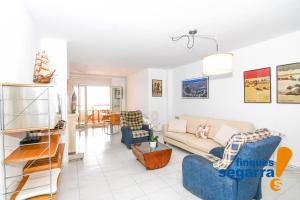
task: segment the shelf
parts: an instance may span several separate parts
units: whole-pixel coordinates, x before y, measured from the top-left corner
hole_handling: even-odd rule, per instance
[[[23,169],[23,174],[33,173],[34,172],[46,170],[50,169],[49,160],[48,158],[43,158],[45,159],[39,159],[34,161],[30,161],[28,162],[27,163]],[[52,169],[57,168],[62,168],[63,157],[65,144],[59,144],[59,146],[56,154],[55,157],[51,158]]]
[[[49,150],[48,143],[43,143],[41,144],[35,144],[31,145],[21,146],[16,149],[5,159],[5,163],[8,164],[15,163],[13,162],[18,162],[34,160],[38,159],[47,158],[49,157]],[[51,135],[50,157],[54,157],[57,151],[59,144],[61,135]],[[42,136],[40,142],[48,142],[48,136]]]
[[[63,133],[65,130],[65,128],[61,128],[63,129],[50,129],[50,132],[53,133]]]
[[[38,128],[34,128],[18,129],[8,129],[4,131],[5,134],[9,134],[22,133],[33,131],[49,132],[48,131],[49,129],[51,133],[59,132],[60,133],[65,131],[64,127],[63,129],[50,129],[47,127],[36,127]]]
[[[20,195],[24,197],[25,195],[27,200],[38,200],[55,199],[56,197],[60,175],[61,169],[57,169],[53,171],[54,172],[52,182],[54,190],[51,199],[51,195],[49,195],[50,191],[46,189],[45,191],[45,188],[47,184],[51,184],[49,182],[50,177],[47,175],[46,176],[47,172],[48,171],[44,171],[46,174],[34,174],[26,176],[24,176],[22,180],[20,182],[15,192],[13,192],[11,198],[10,196],[10,200],[14,200],[18,199],[19,194]],[[37,181],[45,183],[46,185],[38,187],[35,186],[35,185]]]
[[[3,132],[6,134],[21,133],[23,133],[33,131],[46,131],[50,129],[47,127],[36,127],[34,128],[30,128],[14,129],[8,129]]]
[[[16,190],[17,191],[21,191],[27,181],[29,177],[30,176],[24,176],[22,180],[20,182]],[[15,200],[17,196],[19,193],[20,192],[14,192],[10,199],[11,200]]]
[[[54,85],[53,84],[45,83],[0,83],[0,86],[6,86],[21,87],[54,87]]]

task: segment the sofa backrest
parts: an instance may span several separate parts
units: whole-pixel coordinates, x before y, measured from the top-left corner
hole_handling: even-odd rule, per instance
[[[208,137],[211,138],[215,137],[214,136],[218,131],[222,124],[225,124],[229,126],[237,129],[241,131],[242,132],[253,131],[255,127],[254,126],[252,123],[246,122],[229,120],[221,119],[217,119],[206,117],[199,116],[187,115],[184,114],[179,116],[179,119],[187,120],[187,132],[190,133],[195,134],[197,129],[200,124],[205,123],[209,124],[211,127]]]

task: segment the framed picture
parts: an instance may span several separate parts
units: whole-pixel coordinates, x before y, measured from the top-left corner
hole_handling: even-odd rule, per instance
[[[271,103],[271,69],[272,68],[268,67],[266,68],[258,69],[247,71],[244,72],[244,102],[247,103]]]
[[[281,65],[277,66],[277,103],[295,104],[299,104],[300,102],[300,63],[295,63],[291,64]]]
[[[152,97],[162,97],[162,80],[160,80],[152,79]]]
[[[209,78],[207,77],[201,77],[199,78],[183,80],[182,83],[182,98],[190,98],[205,99],[209,98]]]

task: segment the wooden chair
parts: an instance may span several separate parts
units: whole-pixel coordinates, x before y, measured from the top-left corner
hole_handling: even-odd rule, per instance
[[[120,128],[120,114],[114,113],[116,114],[110,114],[110,122],[112,127],[113,125],[113,129],[114,131],[114,127],[117,126],[119,132]]]

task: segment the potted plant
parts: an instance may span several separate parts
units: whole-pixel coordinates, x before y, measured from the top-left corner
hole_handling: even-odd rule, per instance
[[[150,144],[150,148],[156,148],[158,139],[158,136],[156,136],[152,135],[152,137],[151,135],[149,140]]]

